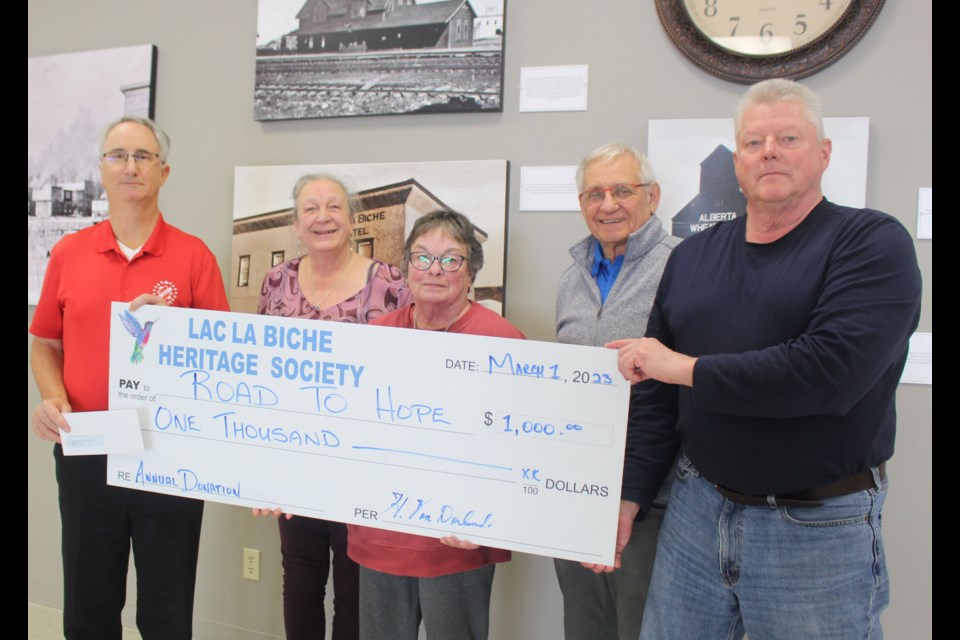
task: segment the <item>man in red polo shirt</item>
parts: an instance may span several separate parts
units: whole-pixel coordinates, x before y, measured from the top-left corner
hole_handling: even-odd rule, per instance
[[[31,328],[31,366],[43,401],[33,413],[33,430],[41,439],[53,441],[61,516],[64,577],[64,634],[66,638],[121,639],[120,613],[124,605],[129,550],[132,542],[137,573],[137,625],[144,638],[176,639],[191,637],[193,600],[203,501],[109,486],[106,482],[106,455],[63,457],[59,431],[70,431],[62,414],[74,411],[99,411],[108,409],[109,340],[111,301],[132,301],[131,309],[146,303],[229,311],[223,281],[214,255],[201,240],[165,223],[158,204],[159,191],[169,175],[167,135],[147,118],[125,117],[104,127],[100,141],[100,174],[109,205],[108,220],[63,238],[53,249]]]

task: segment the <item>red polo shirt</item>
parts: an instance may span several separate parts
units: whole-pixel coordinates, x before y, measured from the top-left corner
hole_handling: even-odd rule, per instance
[[[154,230],[140,252],[129,261],[119,248],[108,220],[64,237],[53,248],[30,331],[36,337],[62,341],[64,356],[64,382],[73,411],[107,410],[108,406],[110,303],[114,301],[129,301],[143,293],[160,294],[169,289],[165,297],[172,306],[230,311],[224,286],[215,256],[200,239],[165,223],[161,215]]]

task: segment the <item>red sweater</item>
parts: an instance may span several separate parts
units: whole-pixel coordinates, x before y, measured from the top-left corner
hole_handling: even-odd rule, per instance
[[[367,568],[394,575],[413,577],[434,577],[472,570],[494,563],[510,561],[511,551],[481,546],[474,550],[465,550],[444,545],[439,539],[349,524],[348,555],[357,563]],[[466,314],[449,327],[448,332],[524,339],[524,334],[502,317],[479,304],[473,303]],[[380,317],[369,324],[413,329],[413,304]]]

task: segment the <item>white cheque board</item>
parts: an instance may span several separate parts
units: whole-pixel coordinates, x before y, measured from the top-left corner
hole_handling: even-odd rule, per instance
[[[587,562],[613,563],[630,387],[617,371],[615,351],[592,347],[222,312],[151,306],[139,308],[129,329],[121,320],[128,305],[113,303],[110,358],[110,409],[138,408],[145,448],[143,453],[109,455],[108,482],[113,485],[250,507],[278,507],[288,513],[435,537],[454,535],[483,545]],[[150,333],[144,347],[130,331],[138,325]]]

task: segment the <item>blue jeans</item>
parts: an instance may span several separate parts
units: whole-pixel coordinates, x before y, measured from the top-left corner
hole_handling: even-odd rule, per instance
[[[823,501],[822,507],[767,507],[741,505],[728,501],[681,456],[660,536],[650,590],[644,614],[641,640],[741,639],[746,634],[755,640],[838,639],[882,639],[879,615],[889,602],[889,587],[881,534],[881,512],[886,492],[886,482],[880,482],[878,470],[873,469],[875,488]]]

